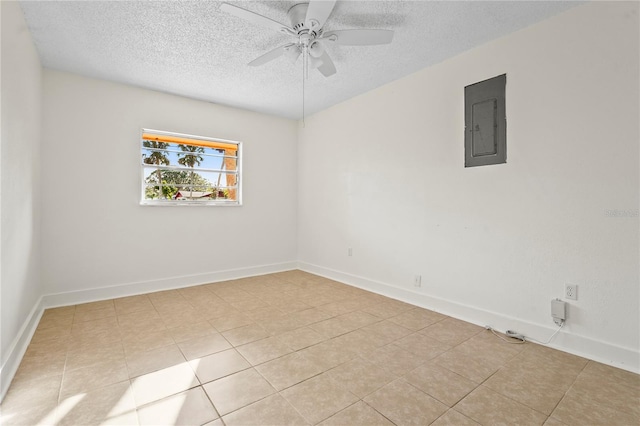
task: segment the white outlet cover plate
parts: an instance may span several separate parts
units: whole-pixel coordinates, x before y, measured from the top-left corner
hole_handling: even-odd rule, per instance
[[[565,297],[568,299],[573,300],[577,300],[578,285],[568,284],[565,287]]]

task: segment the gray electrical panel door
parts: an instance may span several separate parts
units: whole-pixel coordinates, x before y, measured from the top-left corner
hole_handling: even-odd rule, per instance
[[[495,164],[506,163],[506,114],[505,101],[506,73],[499,76],[480,82],[465,87],[465,167],[469,167]]]

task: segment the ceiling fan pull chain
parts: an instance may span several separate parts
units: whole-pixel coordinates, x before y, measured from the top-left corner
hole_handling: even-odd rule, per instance
[[[301,40],[303,53],[302,52],[303,59],[304,79],[308,79],[309,73],[309,43],[308,38],[304,38],[304,40],[301,36]]]
[[[305,118],[305,79],[304,75],[305,71],[303,66],[302,90],[302,125],[304,129],[306,127]]]

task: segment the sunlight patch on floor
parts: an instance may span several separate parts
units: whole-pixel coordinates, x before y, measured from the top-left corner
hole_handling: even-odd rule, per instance
[[[82,393],[67,398],[63,401],[40,421],[39,425],[40,424],[56,425],[76,406],[83,400],[86,394]]]

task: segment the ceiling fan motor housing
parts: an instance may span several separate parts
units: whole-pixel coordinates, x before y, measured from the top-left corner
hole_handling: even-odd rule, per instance
[[[308,7],[310,3],[300,3],[293,6],[289,9],[288,14],[291,24],[292,29],[299,34],[307,31],[317,37],[320,33],[320,29],[317,24],[315,29],[310,28],[305,24]]]

